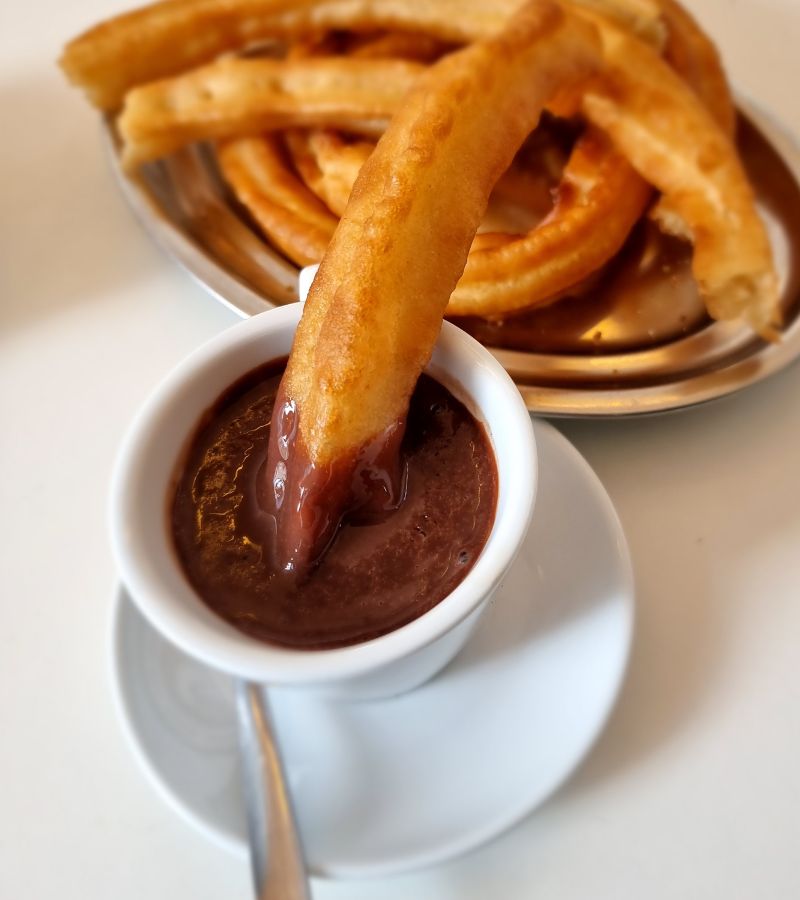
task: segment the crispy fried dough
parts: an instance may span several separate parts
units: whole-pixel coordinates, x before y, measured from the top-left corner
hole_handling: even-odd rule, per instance
[[[286,60],[266,59],[223,59],[180,76],[161,80],[129,91],[117,126],[124,141],[123,162],[128,170],[195,141],[252,135],[265,131],[316,125],[370,135],[380,135],[405,96],[427,67],[414,61],[330,56],[305,56]]]
[[[658,0],[662,10],[668,34],[664,57],[672,67],[692,88],[726,134],[731,137],[735,135],[736,121],[736,110],[730,88],[715,45],[685,8],[674,0]]]
[[[553,208],[552,192],[558,184],[563,163],[557,173],[550,171],[558,152],[551,146],[540,149],[535,159],[515,160],[494,186],[487,213],[470,252],[514,240],[531,226],[523,223],[539,223]],[[281,182],[294,177],[282,162],[273,170],[265,166],[256,154],[237,154],[234,175],[228,165],[221,165],[222,174],[239,201],[249,209],[267,237],[291,259],[303,265],[321,260],[333,229],[320,230],[314,219],[318,208],[296,202],[292,204],[290,226],[282,229],[277,237],[273,212],[265,216],[256,206],[268,192],[272,201],[281,205],[280,189],[273,194],[267,183],[271,177]],[[337,131],[292,129],[282,133],[294,169],[307,187],[338,217],[343,214],[359,172],[376,145],[367,141],[347,142]],[[507,235],[490,232],[499,220],[506,229],[513,220],[520,223],[519,231]],[[264,182],[262,190],[254,194],[251,188],[253,182]],[[311,243],[306,235],[310,228],[318,238]],[[296,199],[291,193],[286,199],[290,202]],[[226,144],[236,145],[238,141],[232,140]],[[307,208],[310,216],[303,216]]]
[[[266,472],[278,522],[276,556],[281,570],[302,573],[324,548],[349,499],[341,493],[341,466],[354,472],[359,451],[402,428],[413,388],[435,345],[448,299],[459,277],[492,188],[539,117],[546,100],[562,82],[585,76],[600,64],[596,32],[588,25],[564,14],[557,4],[542,0],[524,8],[499,36],[445,57],[421,77],[360,172],[344,214],[309,293],[280,390],[280,421],[291,417],[290,448],[281,443],[282,425],[271,444]],[[323,527],[307,523],[309,509],[325,510]],[[324,474],[335,469],[340,474],[334,480]]]
[[[254,138],[238,138],[221,143],[217,150],[217,160],[224,178],[234,191],[238,200],[246,207],[271,241],[299,266],[317,262],[321,259],[338,223],[337,219],[297,177],[288,165],[282,151],[280,137],[272,135],[265,135]]]
[[[295,125],[343,126],[366,133],[378,133],[413,82],[414,62],[380,58],[398,43],[407,50],[420,42],[425,54],[446,28],[447,3],[412,7],[419,29],[430,28],[435,34],[391,34],[363,46],[362,51],[372,49],[373,65],[339,57],[309,58],[307,53],[295,54],[288,60],[221,60],[176,78],[162,80],[128,92],[119,127],[126,144],[123,161],[128,168],[173,151],[189,141],[248,134]],[[733,129],[733,104],[715,49],[689,15],[672,0],[569,0],[568,5],[581,12],[596,9],[657,41],[662,18],[670,24],[668,54],[726,129]],[[331,0],[317,0],[285,13],[304,21],[300,31],[319,25],[320,18],[346,8],[349,24],[378,21],[409,26],[407,0],[374,0],[363,2],[362,19],[349,20],[356,12]],[[498,28],[518,0],[504,0],[488,13],[469,0],[458,20],[472,35]],[[555,111],[568,115],[577,104],[577,97],[559,99]],[[276,20],[272,33],[281,33],[289,27]],[[280,9],[280,3],[261,0],[270,9]],[[326,42],[314,38],[316,47],[328,48]]]
[[[68,43],[59,61],[69,80],[85,90],[90,101],[102,109],[116,110],[129,88],[183,72],[204,64],[227,52],[240,50],[256,42],[275,37],[305,36],[340,27],[362,32],[385,29],[414,30],[457,43],[470,41],[500,28],[509,14],[520,6],[520,0],[496,0],[491,5],[478,0],[164,0],[105,21]]]
[[[471,252],[464,272],[448,304],[447,315],[475,315],[494,317],[512,314],[548,303],[568,288],[583,280],[618,252],[651,197],[651,189],[633,170],[628,162],[602,133],[590,128],[578,142],[564,172],[553,211],[541,224],[524,236],[497,246]]]
[[[668,39],[667,28],[662,12],[661,0],[563,0],[573,11],[601,15],[660,50],[663,48]]]
[[[449,301],[448,314],[497,317],[548,303],[600,267],[618,251],[650,199],[651,190],[603,134],[590,130],[578,143],[565,169],[553,211],[542,223],[523,236],[488,232],[475,236],[464,273]],[[348,144],[333,132],[292,132],[286,138],[295,165],[308,186],[337,214],[345,207],[356,178],[372,149],[368,143]],[[552,207],[546,180],[513,164],[496,184],[492,195],[513,196],[517,203],[528,205],[537,219]],[[262,226],[269,237],[273,236],[271,221]],[[308,261],[320,261],[324,247],[319,243],[316,258]],[[297,229],[298,238],[303,236],[303,229]],[[297,251],[287,253],[296,260]],[[248,200],[240,195],[242,202],[249,206]],[[286,244],[278,244],[286,252]]]
[[[300,436],[312,460],[327,461],[365,444],[404,414],[413,387],[435,344],[446,303],[464,266],[467,253],[493,185],[537,120],[544,103],[561,82],[585,75],[600,63],[593,29],[566,16],[551,2],[538,2],[519,13],[502,35],[445,58],[424,75],[397,114],[358,178],[349,203],[310,292],[284,380],[288,395],[298,403]]]
[[[379,134],[405,94],[425,69],[418,63],[396,60],[357,60],[329,57],[286,61],[270,59],[224,59],[175,78],[163,80],[129,91],[117,126],[124,141],[123,164],[129,169],[175,150],[191,141],[244,136],[286,127],[324,125]],[[370,81],[378,78],[382,89],[377,92]]]
[[[735,132],[735,107],[714,45],[677,0],[562,0],[562,5],[603,29],[611,72],[588,90],[580,83],[556,98],[550,106],[565,116],[580,110],[615,139],[619,149],[664,195],[650,212],[664,230],[695,241],[695,272],[712,315],[725,319],[742,315],[764,335],[771,335],[776,280],[767,241],[733,146],[719,143],[699,114],[697,101],[682,102],[692,90],[727,136]],[[69,44],[61,60],[66,72],[102,106],[115,106],[128,86],[167,72],[179,71],[230,50],[242,50],[254,42],[291,36],[309,42],[306,54],[347,51],[372,57],[394,52],[426,58],[444,45],[475,40],[500,30],[521,0],[314,0],[168,0],[105,23]],[[326,125],[374,135],[380,133],[414,79],[414,63],[379,59],[221,60],[193,73],[133,90],[119,126],[127,142],[126,165],[169,152],[191,140],[252,133],[292,125]],[[295,162],[303,177],[336,213],[342,209],[362,151],[356,151],[337,177],[334,157],[297,156]],[[319,251],[322,240],[307,241],[301,206],[294,206],[278,240],[274,221],[267,230],[293,259],[302,260]],[[467,276],[492,256],[513,259],[524,241],[484,237],[475,246]],[[588,206],[560,207],[565,234],[582,234],[579,223],[603,192],[586,191]],[[628,186],[619,189],[626,201],[641,194],[641,183],[629,172]],[[553,272],[569,270],[566,256],[544,268]],[[571,261],[593,259],[570,243]],[[627,60],[618,52],[621,40],[634,50]],[[643,42],[660,50],[678,77]],[[349,29],[348,35],[329,35],[330,28]],[[646,66],[641,73],[630,61],[641,58]],[[248,205],[259,195],[242,191]],[[718,154],[722,164],[708,163]],[[622,214],[611,221],[621,226]]]
[[[743,318],[763,337],[773,338],[778,320],[778,285],[767,233],[756,209],[754,195],[733,144],[691,88],[646,44],[605,23],[601,25],[606,69],[583,94],[582,107],[585,117],[607,133],[640,174],[663,193],[670,206],[685,224],[694,244],[693,271],[710,314],[720,320]]]
[[[114,110],[119,106],[127,90],[135,86],[178,73],[207,62],[225,52],[244,48],[248,43],[270,36],[263,26],[265,18],[297,7],[297,2],[286,0],[163,0],[104,21],[72,40],[64,49],[59,63],[70,81],[84,89],[90,101],[101,109]]]
[[[287,147],[295,167],[305,183],[326,205],[337,217],[343,214],[356,179],[363,165],[372,153],[375,145],[366,141],[346,142],[337,132],[328,130],[290,130],[286,134]]]
[[[668,29],[668,39],[666,44],[664,58],[695,92],[722,129],[732,140],[735,136],[737,114],[730,88],[715,46],[688,12],[675,0],[658,0]],[[662,197],[651,209],[649,215],[664,232],[691,241],[690,230],[669,198]]]
[[[66,47],[59,62],[70,81],[84,89],[90,101],[101,109],[116,110],[129,88],[181,73],[206,63],[227,52],[238,51],[266,39],[311,36],[334,28],[362,32],[389,30],[420,32],[448,43],[468,43],[496,32],[521,5],[522,0],[387,0],[164,0],[104,21],[71,41]],[[637,34],[656,41],[660,40],[658,9],[653,0],[571,0],[575,6],[586,6],[634,29]]]

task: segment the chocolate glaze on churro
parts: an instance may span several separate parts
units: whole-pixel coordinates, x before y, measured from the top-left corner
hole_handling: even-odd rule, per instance
[[[305,520],[296,538],[301,546],[329,546],[303,579],[288,575],[275,565],[276,518],[262,491],[274,404],[282,426],[273,432],[281,438],[292,433],[292,411],[277,405],[281,367],[273,364],[251,373],[225,393],[200,423],[181,472],[170,512],[176,549],[188,578],[204,602],[232,625],[262,640],[294,647],[321,648],[345,645],[376,637],[415,619],[454,590],[478,557],[494,522],[498,475],[486,431],[441,384],[423,375],[414,392],[398,454],[399,469],[384,469],[386,444],[366,449],[355,466],[322,473],[313,471],[305,477],[331,479],[335,489],[349,496],[345,521],[325,524],[326,509],[307,507],[281,524]],[[286,462],[293,464],[289,441]]]
[[[259,477],[258,491],[264,508],[276,519],[277,531],[273,551],[273,564],[276,569],[302,579],[322,556],[332,541],[345,513],[354,524],[377,521],[399,507],[405,488],[405,474],[400,452],[406,421],[398,420],[356,452],[349,453],[328,464],[313,464],[298,435],[299,412],[294,401],[288,400],[282,383],[278,390],[272,417],[267,457]]]

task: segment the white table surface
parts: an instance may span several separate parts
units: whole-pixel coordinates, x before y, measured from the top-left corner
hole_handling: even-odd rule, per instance
[[[235,320],[152,245],[127,210],[112,181],[101,145],[96,114],[63,82],[53,62],[63,41],[126,4],[126,0],[31,0],[0,5],[0,688],[0,898],[158,900],[249,897],[249,874],[243,862],[205,840],[164,805],[134,763],[112,709],[108,663],[109,621],[115,582],[105,529],[106,489],[114,453],[126,424],[149,390],[188,351]],[[427,872],[380,882],[314,884],[316,900],[583,898],[800,898],[800,419],[800,364],[732,399],[685,413],[641,421],[558,423],[603,478],[630,539],[638,581],[638,623],[629,675],[612,722],[587,762],[564,790],[516,829],[469,857]],[[735,83],[800,134],[797,49],[800,39],[800,0],[694,0],[699,17],[716,33]]]

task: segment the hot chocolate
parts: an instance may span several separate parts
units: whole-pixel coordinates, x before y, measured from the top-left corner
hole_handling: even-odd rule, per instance
[[[174,541],[184,571],[202,600],[221,617],[248,634],[271,643],[302,648],[326,648],[351,644],[377,637],[416,619],[453,591],[474,564],[493,526],[497,495],[497,473],[492,449],[484,429],[459,400],[433,378],[421,376],[411,401],[400,450],[401,472],[387,473],[383,504],[372,502],[344,518],[324,554],[303,579],[284,572],[275,563],[275,519],[260,498],[271,424],[283,363],[273,363],[251,372],[222,395],[199,424],[178,477],[170,512]],[[374,484],[381,479],[380,459],[364,473]]]

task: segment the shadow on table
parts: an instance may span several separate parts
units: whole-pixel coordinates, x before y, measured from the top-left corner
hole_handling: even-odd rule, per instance
[[[69,308],[100,299],[123,283],[136,281],[155,250],[139,238],[138,229],[114,185],[102,143],[97,113],[61,77],[53,61],[52,74],[20,79],[0,85],[0,105],[5,133],[0,144],[0,184],[4,213],[0,223],[0,269],[3,287],[0,321],[5,332],[39,318],[62,313]]]
[[[739,665],[732,653],[741,653],[741,642],[734,649],[731,636],[745,632],[748,598],[759,605],[761,615],[770,615],[771,598],[743,587],[741,580],[754,577],[773,539],[797,521],[800,481],[786,466],[776,465],[774,449],[797,445],[800,440],[800,409],[796,401],[797,365],[788,372],[720,402],[670,416],[609,424],[570,423],[564,430],[587,454],[607,483],[626,485],[615,499],[629,538],[638,578],[637,627],[629,670],[616,710],[593,753],[560,796],[559,802],[566,802],[612,777],[619,777],[654,754],[663,753],[724,694],[726,669]]]

